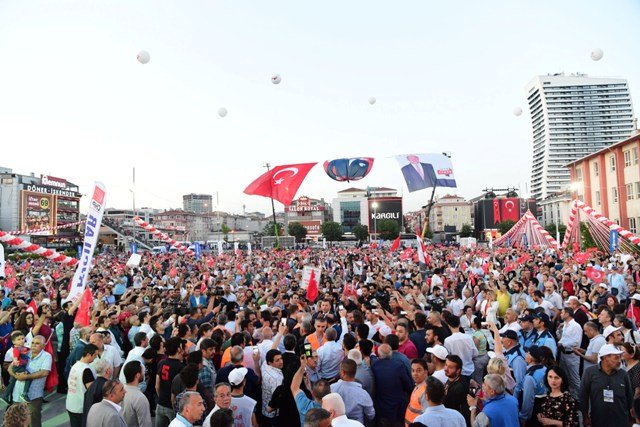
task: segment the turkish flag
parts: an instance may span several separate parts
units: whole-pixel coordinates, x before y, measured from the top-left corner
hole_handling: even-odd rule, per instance
[[[518,265],[519,264],[523,264],[527,262],[530,258],[530,256],[528,253],[524,253],[524,254],[520,256],[517,260]]]
[[[391,246],[390,249],[391,252],[393,252],[399,248],[400,242],[400,236],[398,236],[394,241]]]
[[[589,253],[583,252],[579,252],[573,255],[575,256],[573,257],[579,264],[583,264],[588,261],[590,257]]]
[[[35,315],[37,316],[37,307],[36,303],[34,299],[31,299],[29,303],[28,304],[26,311],[30,311]]]
[[[245,188],[244,193],[250,195],[258,195],[272,198],[279,201],[285,205],[290,205],[300,185],[310,170],[317,163],[303,163],[301,164],[294,164],[277,166],[263,174]]]
[[[493,202],[493,212],[494,224],[501,222],[501,220],[500,201],[498,199],[494,199]]]
[[[517,198],[506,198],[501,200],[501,220],[509,220],[518,221],[519,218],[518,215],[519,214],[518,207],[519,206]]]
[[[605,281],[606,280],[606,276],[603,272],[592,267],[588,267],[585,271],[585,276],[592,280],[595,283],[601,283]]]
[[[90,315],[91,308],[93,304],[93,298],[90,287],[85,287],[75,318],[75,322],[79,324],[84,327],[88,326],[90,323],[91,313]]]
[[[315,270],[312,269],[310,275],[308,284],[306,297],[310,302],[314,302],[318,296],[318,286],[317,281],[315,277]]]
[[[14,289],[17,283],[17,279],[15,277],[11,277],[7,279],[4,286],[9,289],[12,290]]]
[[[413,255],[413,249],[409,247],[410,248],[407,248],[401,253],[400,258],[402,260],[406,260],[412,257]]]

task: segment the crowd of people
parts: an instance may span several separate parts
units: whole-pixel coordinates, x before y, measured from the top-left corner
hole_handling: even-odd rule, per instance
[[[640,297],[640,260],[638,254],[610,254],[592,250],[580,253],[521,248],[493,249],[430,245],[426,266],[404,252],[379,248],[343,248],[257,251],[196,258],[190,255],[143,253],[139,267],[126,268],[128,253],[96,255],[87,283],[93,298],[68,299],[68,289],[74,270],[45,260],[7,261],[6,278],[0,278],[0,347],[3,359],[1,398],[9,405],[3,421],[6,426],[42,426],[42,408],[51,392],[63,393],[70,426],[211,427],[248,426],[454,426],[629,426],[640,421]],[[303,275],[305,265],[322,269],[320,277]]]

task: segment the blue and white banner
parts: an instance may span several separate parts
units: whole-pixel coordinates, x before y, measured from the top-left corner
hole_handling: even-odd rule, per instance
[[[6,277],[5,274],[5,263],[4,248],[0,243],[0,277]]]
[[[138,250],[137,244],[134,240],[130,245],[130,250],[131,254],[137,254],[137,248]]]
[[[199,242],[195,242],[194,244],[194,248],[196,260],[199,260],[201,255],[201,246]]]
[[[90,201],[85,227],[84,240],[77,269],[74,275],[69,295],[66,300],[74,300],[81,295],[85,288],[88,276],[92,266],[92,260],[97,244],[98,237],[105,207],[105,199],[106,191],[104,185],[97,181],[95,184],[93,195]]]
[[[610,252],[615,252],[616,249],[617,251],[618,245],[619,235],[618,230],[610,230]]]
[[[429,153],[425,154],[412,154],[396,156],[409,191],[412,192],[428,188],[439,187],[457,187],[454,175],[451,159],[445,155],[440,153]]]

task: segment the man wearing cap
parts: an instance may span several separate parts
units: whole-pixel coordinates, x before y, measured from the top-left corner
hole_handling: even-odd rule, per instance
[[[439,345],[435,345],[435,346],[427,348],[427,352],[431,354],[431,361],[434,366],[434,370],[432,376],[438,379],[444,384],[448,381],[445,371],[446,359],[449,354],[447,350],[444,346]]]
[[[520,325],[521,329],[519,333],[519,342],[522,349],[526,352],[533,344],[536,337],[536,331],[533,325],[533,316],[528,315],[524,315],[519,318]]]
[[[622,327],[617,327],[610,325],[603,329],[603,336],[607,344],[613,345],[619,348],[624,342],[624,335],[622,331],[621,332]]]
[[[256,401],[248,396],[244,395],[243,391],[245,383],[245,377],[248,373],[248,369],[243,367],[236,368],[231,371],[228,378],[232,389],[231,392],[231,404],[230,408],[233,412],[236,421],[236,425],[249,426],[258,427],[258,423],[254,412]]]
[[[550,348],[553,353],[554,357],[557,357],[558,349],[555,337],[549,331],[550,320],[546,313],[541,312],[534,314],[533,321],[533,326],[536,330],[536,334],[532,344],[540,347],[544,346]]]
[[[608,292],[608,287],[606,283],[601,283],[597,285],[596,290],[596,299],[593,304],[594,308],[594,309],[599,307],[602,306],[606,306],[606,300],[610,294]]]
[[[520,346],[518,335],[514,330],[508,330],[501,334],[500,334],[504,351],[503,353],[506,358],[511,369],[516,383],[520,382],[524,376],[527,368],[525,359],[524,358],[524,354]]]
[[[581,345],[583,333],[581,326],[573,319],[573,310],[569,307],[565,307],[561,312],[561,318],[564,322],[562,325],[562,337],[558,343],[558,347],[560,352],[560,366],[566,371],[569,381],[569,387],[573,396],[577,398],[580,382],[579,370],[580,360],[578,355],[574,353],[573,349]]]
[[[607,277],[611,290],[612,295],[616,296],[621,303],[625,302],[628,296],[628,290],[626,282],[624,277],[619,271],[618,267],[614,264],[611,268],[611,272]]]
[[[588,368],[597,364],[598,360],[598,352],[606,343],[605,338],[599,332],[598,326],[593,322],[586,322],[583,328],[584,333],[590,341],[586,350],[581,348],[574,348],[575,353],[584,360],[583,365],[583,373]]]
[[[621,368],[621,352],[614,345],[608,344],[602,347],[599,352],[600,363],[585,370],[583,374],[580,390],[580,403],[584,422],[584,426],[629,426],[629,416],[633,401],[634,392],[627,372]]]

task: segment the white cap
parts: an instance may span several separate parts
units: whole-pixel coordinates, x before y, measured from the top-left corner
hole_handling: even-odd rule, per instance
[[[619,355],[623,353],[622,351],[618,349],[615,345],[611,344],[606,344],[601,347],[598,353],[598,357],[601,358],[605,356],[615,354],[615,355]]]
[[[50,299],[46,298],[42,298],[44,299],[40,302],[40,306],[48,305],[52,304],[51,303]]]
[[[603,332],[603,335],[605,339],[610,335],[616,331],[618,331],[622,328],[618,327],[614,327],[613,325],[610,325],[606,327]]]
[[[601,283],[597,286],[607,289],[608,287],[606,283]]]
[[[229,374],[228,378],[229,382],[232,386],[237,386],[241,384],[245,377],[248,371],[246,367],[242,367],[240,368],[236,368],[232,370]]]
[[[640,301],[640,294],[636,293],[637,294],[633,294],[630,298],[630,299],[634,299],[635,300]]]
[[[427,348],[427,352],[432,354],[436,357],[441,360],[445,360],[449,354],[446,348],[441,345],[436,345],[430,348]]]
[[[378,333],[382,336],[386,336],[392,333],[392,329],[389,326],[385,325],[381,327],[380,327],[378,331]]]
[[[590,303],[586,302],[583,302],[582,305],[587,308],[587,310],[591,311],[589,310],[591,310],[591,306]]]

